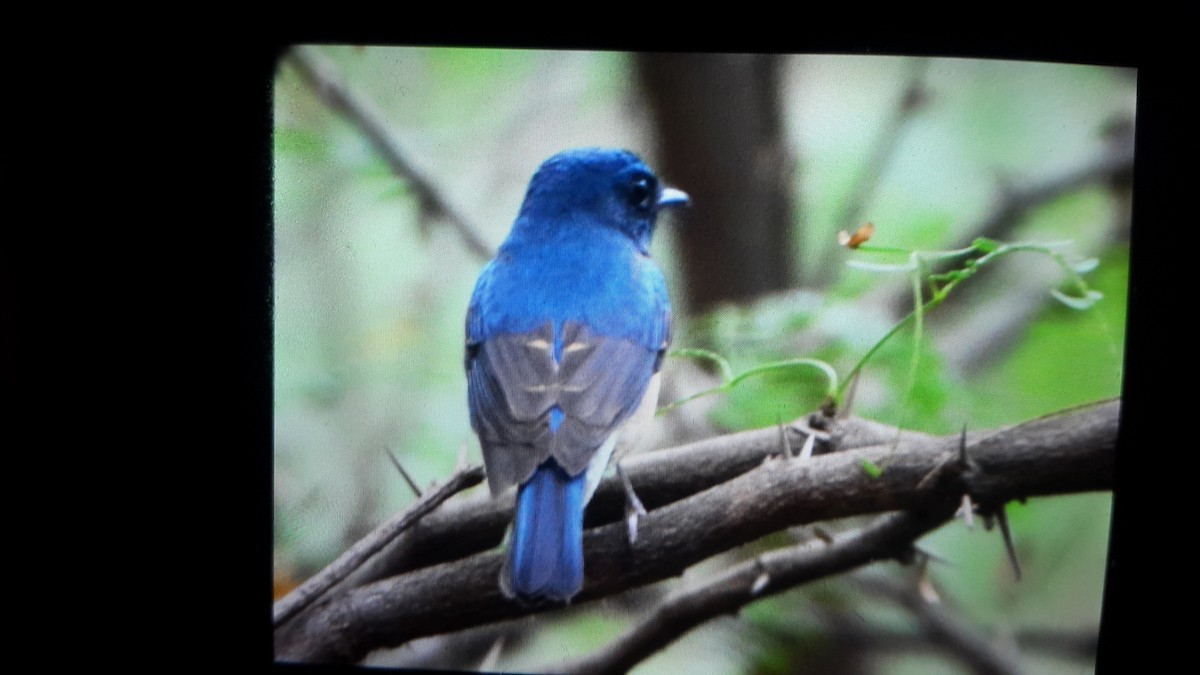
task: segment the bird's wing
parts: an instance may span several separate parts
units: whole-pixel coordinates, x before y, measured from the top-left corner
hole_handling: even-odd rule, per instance
[[[473,425],[480,438],[493,494],[527,479],[542,462],[552,455],[571,476],[583,471],[599,447],[634,413],[646,392],[649,381],[660,365],[666,345],[668,317],[663,313],[660,346],[654,350],[637,341],[601,335],[582,322],[568,321],[561,323],[561,361],[555,362],[555,324],[547,321],[532,332],[502,334],[468,345],[467,362],[470,413]]]

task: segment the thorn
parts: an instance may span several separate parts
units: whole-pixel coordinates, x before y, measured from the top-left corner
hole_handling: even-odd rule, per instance
[[[1020,565],[1016,554],[1015,547],[1005,510],[1005,506],[1003,504],[997,509],[996,514],[1009,558],[1012,565],[1016,581],[1020,581],[1022,576]]]
[[[479,672],[495,672],[495,666],[505,643],[505,636],[502,635],[495,640],[482,660],[476,670]]]
[[[627,537],[628,542],[632,546],[636,544],[638,533],[638,521],[640,517],[638,513],[627,506],[626,511]]]
[[[813,424],[816,421],[821,419],[814,414],[807,420],[803,419],[799,419],[795,421],[790,425],[792,429],[807,436],[815,436],[817,440],[824,442],[831,442],[833,437],[831,433]]]
[[[927,604],[940,604],[940,597],[927,575],[922,574],[917,583],[917,589],[920,596]]]
[[[842,405],[838,413],[838,418],[843,419],[849,416],[854,400],[858,383],[861,375],[861,370],[854,373],[847,388]]]
[[[935,561],[935,557],[914,545],[914,548],[920,556],[919,568],[917,582],[917,591],[919,596],[928,604],[938,604],[940,599],[935,589],[929,576],[929,572],[930,562]]]
[[[928,551],[918,546],[914,545],[914,549],[922,558],[925,565],[931,562],[953,566],[953,563],[949,560],[943,557]]]
[[[422,495],[422,491],[417,486],[415,482],[401,464],[389,448],[384,447],[384,450],[394,466],[400,473],[410,488],[419,499]]]
[[[456,470],[465,470],[468,466],[468,462],[467,458],[468,452],[468,445],[464,443],[460,445],[456,463]]]
[[[755,580],[752,585],[749,592],[751,596],[757,596],[764,590],[769,583],[770,579],[770,575],[764,570]]]
[[[784,458],[789,459],[793,458],[793,454],[790,442],[786,429],[780,419],[777,423],[780,435],[781,446],[783,449],[783,454]]]
[[[801,450],[799,457],[799,461],[803,462],[811,459],[816,438],[815,434],[809,434],[806,438]]]
[[[626,507],[625,511],[626,517],[628,541],[631,547],[636,543],[638,535],[638,522],[640,518],[646,516],[647,512],[634,490],[631,483],[620,462],[616,462],[616,469],[626,494]]]
[[[908,565],[914,562],[918,557],[918,549],[914,546],[910,544],[895,555],[895,559],[902,564]]]
[[[798,457],[800,461],[808,461],[814,453],[815,449],[815,443],[819,440],[828,444],[832,439],[832,435],[828,432],[814,428],[808,423],[802,420],[798,420],[790,425],[797,432],[804,434],[805,439]]]
[[[960,437],[959,454],[959,462],[960,466],[964,471],[970,469],[970,462],[967,450],[967,424],[964,423]]]
[[[834,544],[834,536],[822,527],[814,525],[812,529],[815,536],[826,544]]]
[[[955,517],[962,517],[966,525],[969,529],[973,529],[974,525],[974,505],[969,494],[964,494],[959,509],[954,513]]]
[[[896,427],[895,436],[890,445],[888,456],[884,458],[881,462],[890,461],[892,454],[898,450],[901,442],[904,429],[901,427]]]

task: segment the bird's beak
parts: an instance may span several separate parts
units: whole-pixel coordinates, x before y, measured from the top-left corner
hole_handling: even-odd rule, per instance
[[[682,206],[690,206],[690,198],[684,191],[669,187],[664,187],[661,192],[657,204],[659,208]]]

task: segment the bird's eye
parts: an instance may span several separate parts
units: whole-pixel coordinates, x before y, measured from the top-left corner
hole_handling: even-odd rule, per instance
[[[655,185],[652,178],[645,176],[638,176],[632,181],[630,192],[630,202],[639,209],[643,211],[649,211],[654,204],[655,194]]]

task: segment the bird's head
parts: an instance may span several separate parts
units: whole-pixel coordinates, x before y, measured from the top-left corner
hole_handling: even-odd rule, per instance
[[[658,212],[664,208],[689,204],[689,197],[680,190],[663,186],[653,172],[634,153],[617,149],[586,148],[565,151],[555,155],[544,162],[532,178],[517,221],[530,229],[598,226],[614,228],[629,237],[644,254],[648,250]],[[529,234],[546,234],[534,231]]]

